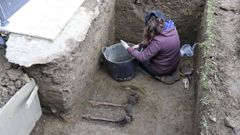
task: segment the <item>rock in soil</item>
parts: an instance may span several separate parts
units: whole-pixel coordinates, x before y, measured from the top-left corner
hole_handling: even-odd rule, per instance
[[[212,122],[216,123],[217,121],[216,117],[215,117],[211,115],[209,116],[211,117],[209,117]]]
[[[23,73],[23,72],[20,67],[11,66],[11,64],[4,58],[4,54],[3,50],[0,50],[0,108],[4,106],[9,100],[20,88],[26,84],[29,79],[27,75]]]
[[[230,128],[234,129],[238,127],[238,123],[240,123],[234,119],[227,117],[225,117],[225,126]]]

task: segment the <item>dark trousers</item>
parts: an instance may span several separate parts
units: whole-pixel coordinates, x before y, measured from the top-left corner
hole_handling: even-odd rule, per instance
[[[148,74],[154,77],[157,76],[159,76],[158,73],[157,74],[151,66],[149,62],[150,61],[145,61],[147,62],[139,62],[139,64],[142,70],[143,70]]]
[[[146,73],[155,78],[156,76],[160,76],[169,75],[173,73],[176,69],[173,70],[173,71],[166,73],[160,74],[155,71],[150,64],[150,62],[148,61],[144,62],[139,62],[139,64],[142,70],[144,70]]]

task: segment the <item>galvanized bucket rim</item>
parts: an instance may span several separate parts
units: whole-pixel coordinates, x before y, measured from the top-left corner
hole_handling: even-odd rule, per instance
[[[111,62],[114,63],[124,63],[129,62],[135,59],[135,58],[131,56],[131,58],[127,60],[119,62],[116,62],[109,59],[105,56],[105,52],[109,47],[104,47],[102,48],[102,52],[105,58],[106,59]],[[121,43],[117,43],[110,46],[110,47],[115,46],[119,45]]]

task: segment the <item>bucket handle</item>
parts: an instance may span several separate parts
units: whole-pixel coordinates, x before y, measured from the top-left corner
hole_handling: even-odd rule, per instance
[[[102,47],[102,51],[104,54],[106,50],[108,48],[106,47]]]
[[[107,47],[102,47],[102,52],[105,57],[105,52],[107,49]]]

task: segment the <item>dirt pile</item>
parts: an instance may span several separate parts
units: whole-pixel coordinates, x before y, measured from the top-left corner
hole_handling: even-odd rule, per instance
[[[12,65],[9,63],[7,61],[4,57],[4,53],[3,50],[0,50],[0,66],[1,64],[0,71],[0,107],[3,107],[8,101],[22,86],[26,84],[27,80],[29,79],[27,75],[23,73],[21,69],[18,66]]]

